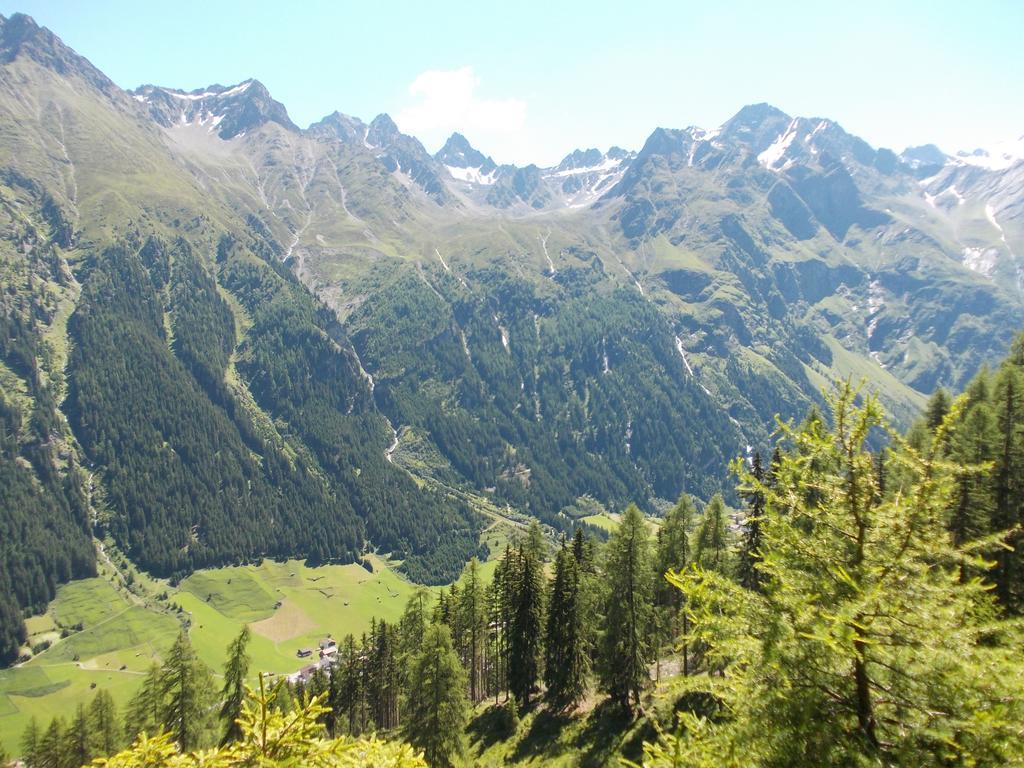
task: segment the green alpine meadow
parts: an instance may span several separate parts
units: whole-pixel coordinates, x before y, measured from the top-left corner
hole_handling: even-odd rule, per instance
[[[620,18],[593,4],[490,9],[453,0],[428,8],[136,6],[36,1],[0,12],[0,765],[27,768],[295,767],[976,768],[1024,765],[1024,139],[953,151],[950,137],[1021,127],[1022,54],[1007,35],[1024,21],[1012,3],[963,20],[949,8],[862,9],[843,19],[820,7],[702,9],[644,0]],[[715,127],[654,127],[729,102],[733,114]],[[887,58],[896,39],[906,56],[854,64],[847,55],[867,15],[875,20],[857,56]],[[835,110],[835,117],[793,116],[770,104],[776,97]],[[979,28],[987,34],[956,54],[943,42]],[[367,121],[343,112],[347,92],[354,107],[390,108]],[[807,56],[792,64],[796,31],[806,31]],[[567,145],[617,136],[608,150]],[[922,134],[902,151],[875,145]]]

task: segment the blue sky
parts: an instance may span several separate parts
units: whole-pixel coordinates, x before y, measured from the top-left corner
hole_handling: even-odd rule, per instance
[[[896,147],[933,141],[949,151],[994,143],[1024,135],[1024,0],[801,2],[688,1],[611,3],[557,0],[504,2],[271,2],[95,0],[0,0],[0,13],[28,12],[126,88],[149,83],[194,89],[213,83],[232,84],[253,76],[262,81],[302,127],[335,109],[367,119],[386,111],[433,152],[456,128],[499,162],[551,164],[576,146],[639,148],[654,127],[717,126],[745,104],[767,101],[793,115],[830,117],[874,145]]]

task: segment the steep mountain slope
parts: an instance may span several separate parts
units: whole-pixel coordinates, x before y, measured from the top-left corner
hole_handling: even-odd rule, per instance
[[[257,80],[187,92],[151,85],[126,93],[30,18],[0,20],[0,189],[4,204],[4,321],[14,342],[3,347],[3,469],[64,536],[60,566],[44,560],[50,539],[25,529],[3,538],[26,566],[56,576],[31,595],[0,583],[8,614],[50,598],[55,583],[91,571],[90,525],[109,531],[135,560],[156,573],[178,576],[196,567],[274,555],[350,561],[368,547],[394,554],[416,580],[444,581],[477,549],[481,520],[463,503],[467,489],[566,529],[571,508],[584,494],[616,508],[633,500],[652,511],[685,490],[706,496],[726,486],[726,461],[764,444],[777,415],[798,418],[837,375],[866,379],[906,424],[935,385],[957,387],[1003,351],[1024,320],[1024,162],[986,168],[926,147],[901,154],[873,148],[828,119],[793,118],[766,104],[746,107],[717,129],[656,129],[639,152],[575,150],[554,168],[500,166],[456,133],[434,157],[384,114],[367,123],[336,111],[303,131]]]
[[[424,490],[385,458],[393,431],[374,405],[371,386],[335,318],[279,262],[283,247],[230,196],[212,196],[185,152],[174,152],[149,106],[121,91],[44,29],[17,15],[0,28],[0,115],[5,207],[3,397],[5,498],[2,520],[5,571],[0,577],[4,615],[45,604],[57,583],[92,573],[91,523],[112,534],[137,563],[157,574],[176,576],[203,565],[237,562],[270,554],[351,562],[371,542],[401,559],[419,581],[448,580],[477,548],[478,520],[461,501],[445,493]],[[182,127],[207,132],[203,116],[223,105],[198,100],[197,111]],[[248,106],[240,106],[237,139],[260,123]],[[18,633],[5,617],[4,659],[17,652]],[[86,498],[80,464],[93,471],[92,499]],[[294,130],[285,119],[264,123],[285,135]],[[259,101],[272,118],[277,107],[260,96]]]

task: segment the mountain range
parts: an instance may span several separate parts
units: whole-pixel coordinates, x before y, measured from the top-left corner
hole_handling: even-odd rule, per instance
[[[793,117],[767,104],[748,105],[718,128],[655,129],[639,151],[577,149],[553,167],[501,165],[457,133],[434,155],[382,113],[368,123],[336,111],[302,130],[258,80],[188,92],[151,84],[126,92],[49,31],[19,13],[0,21],[0,297],[3,508],[1,547],[0,611],[44,605],[59,582],[91,572],[90,534],[107,532],[142,566],[161,576],[268,555],[349,561],[370,547],[395,555],[415,580],[448,581],[479,547],[482,502],[568,530],[581,507],[636,502],[653,512],[686,490],[703,498],[728,487],[727,461],[765,445],[776,418],[801,418],[834,379],[851,376],[878,391],[899,425],[909,424],[932,389],[962,387],[982,366],[1001,357],[1024,322],[1024,163],[1016,145],[950,157],[929,144],[900,152],[874,148],[829,119]]]

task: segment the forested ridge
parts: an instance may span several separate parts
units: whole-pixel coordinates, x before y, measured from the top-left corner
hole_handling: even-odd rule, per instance
[[[26,638],[22,614],[43,610],[62,582],[95,574],[85,478],[68,443],[58,406],[63,381],[52,347],[43,336],[58,314],[61,288],[72,282],[58,254],[58,242],[67,239],[66,225],[50,197],[26,179],[7,173],[0,181],[0,205],[3,249],[20,248],[21,257],[0,259],[0,383],[0,561],[0,666],[15,660]]]
[[[617,509],[635,501],[651,511],[653,499],[675,499],[684,487],[706,498],[724,487],[722,467],[742,448],[739,432],[728,416],[687,372],[670,327],[659,313],[633,291],[620,290],[608,296],[563,277],[566,295],[557,300],[540,296],[529,282],[491,270],[470,275],[487,293],[473,293],[445,272],[402,269],[380,275],[374,301],[365,303],[346,320],[364,364],[376,373],[378,401],[394,423],[421,427],[461,477],[554,526],[565,529],[567,519],[559,513],[586,493]]]
[[[72,384],[67,413],[87,454],[106,469],[111,530],[135,560],[158,575],[180,575],[195,568],[271,556],[305,556],[316,562],[353,561],[367,540],[400,558],[409,557],[409,570],[425,581],[441,577],[476,550],[476,524],[470,511],[441,496],[419,491],[405,474],[386,465],[384,454],[390,434],[352,360],[330,334],[332,319],[291,278],[268,267],[243,247],[222,241],[219,267],[225,288],[237,296],[251,323],[237,352],[237,369],[258,405],[275,420],[277,435],[261,436],[247,410],[238,404],[224,381],[236,344],[235,320],[215,280],[182,239],[170,246],[150,237],[141,247],[122,246],[102,252],[88,268],[82,299],[69,325],[75,344],[69,366]],[[416,558],[436,558],[426,567]]]

